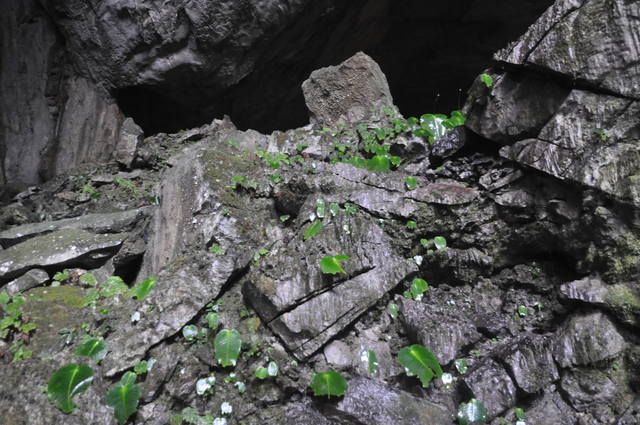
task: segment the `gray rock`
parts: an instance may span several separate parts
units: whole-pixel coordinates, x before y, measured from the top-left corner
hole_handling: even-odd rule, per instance
[[[604,305],[608,290],[608,289],[599,277],[585,277],[585,278],[566,283],[560,286],[560,293],[568,299],[581,301],[587,303],[602,305]]]
[[[123,122],[121,127],[119,139],[113,154],[114,158],[118,163],[126,168],[130,168],[136,156],[138,146],[142,141],[144,134],[143,130],[130,118],[126,118]]]
[[[577,369],[566,372],[561,381],[560,385],[562,389],[567,396],[567,400],[576,411],[583,412],[597,406],[604,407],[608,406],[617,397],[619,397],[617,383],[611,380],[606,373],[596,369]]]
[[[467,138],[464,126],[459,126],[445,133],[445,136],[436,141],[434,145],[431,148],[430,154],[432,157],[444,159],[452,156],[465,146]]]
[[[13,227],[7,230],[0,232],[0,243],[4,248],[14,245],[27,239],[47,233],[67,229],[79,229],[89,231],[95,233],[116,233],[129,231],[134,225],[145,217],[149,212],[148,207],[126,211],[110,213],[88,214],[77,217],[55,221],[49,221],[34,223]]]
[[[513,141],[535,136],[555,113],[568,95],[568,91],[552,79],[533,76],[516,72],[497,73],[489,71],[494,80],[494,84],[490,89],[477,78],[469,92],[468,100],[463,110],[468,118],[465,125],[474,132],[493,141],[503,144],[509,144]]]
[[[43,269],[32,269],[27,272],[18,278],[6,284],[6,285],[3,289],[7,294],[12,295],[40,286],[49,281],[49,275]]]
[[[589,314],[572,316],[557,334],[554,350],[554,357],[561,367],[565,367],[573,365],[587,365],[614,358],[621,354],[626,347],[625,340],[608,317],[599,312]]]
[[[432,279],[453,284],[465,283],[474,284],[481,276],[486,275],[490,272],[493,266],[493,259],[478,249],[474,248],[465,249],[447,248],[442,250],[437,250],[424,258],[421,269]]]
[[[568,180],[597,189],[623,200],[640,205],[640,178],[636,176],[640,163],[640,152],[638,146],[630,141],[638,137],[638,114],[640,103],[615,97],[574,90],[561,106],[556,114],[545,126],[536,138],[521,140],[511,146],[502,148],[500,152],[503,156],[544,172],[563,180]]]
[[[454,419],[451,410],[446,407],[401,391],[393,390],[380,382],[363,378],[357,378],[349,380],[349,388],[343,399],[335,407],[339,415],[346,415],[365,425],[412,425],[417,423],[442,424],[451,424]]]
[[[314,71],[302,86],[305,99],[310,115],[311,123],[324,127],[334,128],[339,124],[355,123],[359,121],[365,121],[380,114],[379,110],[382,106],[393,107],[393,101],[386,78],[377,63],[364,53],[360,52],[336,66],[324,68]]]
[[[299,358],[307,357],[321,347],[418,267],[394,252],[389,238],[370,216],[360,212],[354,215],[340,214],[325,221],[324,229],[311,242],[304,243],[300,235],[287,244],[278,244],[272,247],[271,255],[261,261],[259,269],[251,272],[244,286],[244,293],[259,314]],[[331,277],[320,272],[319,261],[323,256],[347,253],[351,258],[343,264],[347,275]],[[311,198],[302,211],[300,216],[307,217],[315,208],[316,198]],[[333,200],[324,195],[327,206]]]
[[[533,425],[545,425],[549,424],[560,425],[574,425],[578,423],[576,415],[574,411],[563,399],[557,392],[545,392],[543,396],[534,402],[526,411],[526,423]]]
[[[504,361],[515,380],[516,385],[526,392],[531,394],[535,393],[549,385],[550,383],[559,379],[559,374],[552,355],[551,339],[541,336],[527,336],[518,341],[515,346],[504,356]]]
[[[7,280],[19,276],[32,268],[51,267],[80,267],[89,268],[103,263],[116,252],[127,237],[123,234],[95,234],[76,229],[66,229],[35,237],[19,244],[10,247],[0,252],[0,280]]]
[[[487,419],[490,420],[497,416],[515,404],[516,400],[516,389],[511,379],[503,367],[498,364],[493,360],[489,359],[468,374],[463,381],[472,393],[473,397],[483,402],[487,409]]]
[[[580,80],[624,96],[640,98],[640,67],[637,62],[640,57],[640,49],[635,41],[637,34],[636,20],[640,17],[640,4],[623,0],[563,0],[557,2],[543,14],[533,26],[516,42],[496,54],[496,59],[513,64],[523,65],[530,64]]]
[[[640,399],[636,399],[624,412],[619,418],[615,425],[634,425],[640,422]]]
[[[336,425],[337,423],[327,418],[315,409],[313,407],[311,403],[307,402],[305,403],[298,403],[290,404],[285,407],[284,424],[287,425],[298,425],[302,424],[315,425]]]
[[[354,353],[352,353],[351,349],[348,345],[341,341],[333,341],[324,348],[324,355],[326,360],[328,364],[335,366],[333,367],[343,368],[351,365],[353,360]]]
[[[400,296],[398,301],[403,325],[412,339],[429,349],[438,359],[441,364],[445,365],[460,356],[460,350],[480,340],[481,336],[476,330],[474,322],[461,313],[457,307],[424,302],[417,302]]]
[[[420,187],[412,191],[408,191],[405,195],[406,197],[417,201],[445,205],[461,205],[469,203],[479,198],[480,194],[477,190],[470,188],[458,183],[447,182],[435,183]]]

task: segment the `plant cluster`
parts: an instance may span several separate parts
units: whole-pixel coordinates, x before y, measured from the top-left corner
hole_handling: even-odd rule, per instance
[[[35,323],[31,323],[23,312],[21,308],[25,302],[24,296],[18,294],[11,297],[5,292],[0,292],[0,307],[3,312],[3,316],[0,322],[0,338],[10,343],[9,350],[12,356],[12,362],[15,362],[32,357],[32,351],[26,347],[30,340],[30,335],[37,327]],[[0,358],[5,353],[0,352]]]

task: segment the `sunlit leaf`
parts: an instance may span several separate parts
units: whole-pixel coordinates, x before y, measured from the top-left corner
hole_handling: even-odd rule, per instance
[[[74,396],[86,390],[93,380],[93,371],[90,367],[83,365],[78,365],[73,363],[62,367],[55,371],[49,381],[47,390],[49,401],[66,414],[72,413],[76,406],[72,400]]]
[[[341,374],[333,371],[326,371],[328,372],[317,373],[312,377],[311,387],[315,396],[341,396],[345,394],[348,388],[346,380]]]

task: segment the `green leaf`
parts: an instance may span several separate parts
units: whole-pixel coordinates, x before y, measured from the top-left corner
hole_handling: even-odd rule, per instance
[[[430,241],[430,240],[422,238],[421,240],[420,238],[420,243],[424,248],[428,248]]]
[[[108,391],[105,401],[106,404],[114,409],[114,415],[119,425],[125,424],[129,417],[137,411],[137,409],[140,397],[140,392],[138,388],[135,384],[136,375],[132,372],[127,372],[123,377],[120,382]]]
[[[520,317],[526,317],[528,314],[528,310],[526,306],[522,305],[521,305],[517,307],[517,312]]]
[[[218,313],[214,312],[209,312],[206,317],[208,328],[214,330],[218,328],[220,322]]]
[[[261,367],[256,370],[255,375],[257,378],[263,380],[269,377],[267,369],[263,367]]]
[[[441,236],[437,236],[433,239],[436,249],[441,250],[447,247],[447,242],[445,238]]]
[[[406,223],[406,227],[409,229],[414,230],[417,228],[417,223],[414,221],[411,220]]]
[[[10,297],[7,293],[3,291],[4,292],[0,292],[0,304],[6,304],[10,301]]]
[[[182,332],[184,338],[189,342],[193,341],[197,336],[199,330],[197,326],[193,325],[187,325],[183,327]]]
[[[399,363],[404,367],[408,376],[417,376],[420,380],[424,388],[428,387],[429,383],[434,376],[438,377],[438,378],[442,376],[442,370],[438,361],[434,355],[428,350],[424,346],[416,344],[402,349],[399,353],[397,358]]]
[[[423,294],[429,289],[429,285],[425,280],[418,278],[413,280],[410,290],[413,297],[412,298],[418,301],[421,299]]]
[[[366,168],[370,171],[386,172],[390,170],[391,166],[391,162],[387,156],[379,155],[375,155],[370,159],[366,160]]]
[[[493,78],[489,75],[485,73],[484,73],[480,75],[480,79],[486,86],[487,87],[492,87],[494,83],[493,80]]]
[[[129,289],[122,279],[117,276],[112,276],[100,284],[100,295],[104,297],[109,297],[120,294],[125,292]]]
[[[72,413],[76,406],[72,400],[74,396],[86,390],[93,380],[93,371],[90,367],[83,365],[78,365],[72,363],[62,367],[55,371],[49,381],[47,389],[48,397],[51,403],[66,414]]]
[[[208,251],[216,255],[221,256],[225,255],[226,251],[221,245],[217,244],[212,244],[208,249]]]
[[[278,375],[279,369],[277,363],[276,363],[273,361],[272,361],[268,363],[267,368],[267,372],[269,376],[274,377]]]
[[[389,303],[387,307],[388,312],[392,318],[396,319],[398,316],[399,310],[398,306],[394,303]]]
[[[306,230],[303,235],[303,240],[306,241],[316,235],[322,230],[323,226],[322,221],[318,220],[315,220]]]
[[[215,336],[214,345],[215,357],[222,367],[235,366],[241,350],[241,340],[239,332],[236,330],[231,330],[223,329]]]
[[[325,211],[326,205],[325,201],[321,199],[317,199],[316,202],[316,213],[317,217],[322,218],[326,217],[325,216]]]
[[[20,329],[21,332],[27,334],[33,330],[35,330],[37,327],[38,326],[34,323],[26,323],[21,326]]]
[[[461,425],[467,425],[470,423],[477,422],[486,423],[487,419],[487,412],[485,407],[483,403],[475,399],[471,399],[468,403],[461,403],[459,407],[457,415],[458,423]]]
[[[95,361],[99,362],[104,359],[108,351],[107,345],[105,341],[101,338],[88,338],[77,347],[74,353],[77,355],[89,357]]]
[[[90,273],[85,273],[79,278],[80,282],[92,287],[96,286],[97,285],[97,281],[94,275]]]
[[[374,375],[378,370],[378,362],[376,354],[374,351],[369,349],[370,350],[366,350],[363,354],[363,357],[366,362],[367,366],[367,370],[369,374]]]
[[[315,396],[341,396],[345,394],[348,388],[346,379],[339,373],[332,371],[326,371],[328,372],[317,373],[312,377],[311,387]]]
[[[525,413],[523,409],[521,408],[515,408],[515,412],[514,412],[517,419],[523,421],[525,420]]]
[[[342,267],[340,262],[348,260],[351,258],[346,255],[336,255],[334,256],[327,256],[323,257],[320,261],[320,265],[322,273],[335,275],[339,273],[346,274],[345,270]]]
[[[279,218],[282,223],[285,223],[290,217],[290,215],[281,215]]]
[[[405,184],[408,190],[413,190],[417,188],[418,184],[417,180],[415,177],[411,176],[407,176],[405,179]]]
[[[457,371],[462,375],[466,374],[466,373],[468,369],[467,363],[465,359],[456,359],[454,363],[455,366]]]
[[[156,279],[152,277],[147,279],[142,282],[137,284],[130,290],[129,294],[131,298],[135,298],[140,301],[144,299],[156,285]]]
[[[64,270],[63,272],[58,272],[54,274],[53,279],[55,281],[63,282],[69,279],[70,275],[68,270]]]
[[[135,364],[134,366],[134,370],[135,374],[139,375],[147,373],[149,370],[148,362],[146,361],[141,361]]]

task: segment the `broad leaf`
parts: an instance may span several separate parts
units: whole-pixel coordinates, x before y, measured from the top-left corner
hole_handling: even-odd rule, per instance
[[[471,423],[477,422],[486,423],[487,419],[487,411],[483,403],[475,399],[471,399],[468,403],[461,403],[459,407],[457,415],[458,423],[461,425],[467,425]]]
[[[135,384],[136,375],[132,372],[127,372],[122,378],[120,383],[110,389],[107,394],[105,401],[106,404],[114,409],[114,415],[118,423],[121,425],[125,424],[129,417],[137,411],[137,409],[140,397],[140,392],[138,388]]]
[[[447,242],[445,238],[441,236],[437,236],[433,239],[436,249],[441,250],[447,247]]]
[[[415,177],[411,176],[407,176],[405,179],[405,184],[408,190],[413,190],[417,188],[418,184],[417,180]]]
[[[136,285],[130,290],[129,294],[131,298],[135,298],[138,300],[143,300],[150,292],[156,285],[156,278],[151,277]]]
[[[121,278],[117,276],[112,276],[100,284],[100,295],[104,297],[109,297],[126,292],[128,290],[127,286]]]
[[[332,371],[326,371],[328,372],[317,373],[312,377],[311,387],[315,396],[341,396],[345,394],[348,388],[347,382],[343,376],[336,372]]]
[[[391,317],[395,319],[397,318],[399,313],[399,309],[397,305],[394,303],[389,303],[387,307],[388,312]]]
[[[94,287],[97,285],[97,281],[94,275],[90,273],[84,273],[79,279],[81,283],[83,283],[89,286]]]
[[[369,171],[373,171],[386,172],[390,170],[391,166],[391,162],[387,156],[379,155],[375,155],[370,159],[366,160],[366,167]]]
[[[214,341],[214,345],[215,357],[222,367],[235,366],[241,350],[241,340],[239,332],[236,330],[232,330],[222,329],[217,335]]]
[[[323,226],[322,221],[318,220],[315,220],[306,230],[303,235],[304,242],[316,235],[322,230]]]
[[[420,380],[423,387],[427,388],[431,380],[434,376],[441,377],[443,372],[437,359],[431,352],[421,345],[417,344],[401,349],[397,357],[399,362],[405,369],[408,376],[417,376]]]
[[[193,341],[198,335],[199,330],[197,326],[193,325],[187,325],[183,327],[182,332],[184,338],[189,342]]]
[[[55,371],[49,381],[47,390],[49,401],[66,414],[72,413],[76,406],[71,400],[74,396],[86,390],[93,380],[93,371],[90,367],[83,365],[78,365],[73,363],[62,367]]]
[[[348,260],[351,258],[346,255],[336,255],[334,256],[327,256],[323,257],[320,261],[320,265],[322,273],[335,275],[339,273],[346,274],[345,270],[342,267],[340,262]]]
[[[429,285],[428,284],[425,280],[419,278],[415,278],[417,279],[414,279],[411,286],[410,291],[414,299],[419,301],[424,293],[429,289]]]
[[[267,369],[263,367],[260,367],[256,370],[255,375],[258,379],[259,379],[263,380],[269,377],[269,375]]]
[[[76,355],[89,357],[95,361],[100,362],[106,355],[108,351],[106,342],[101,338],[89,338],[84,341],[76,348],[75,353]]]
[[[11,297],[5,292],[0,292],[0,304],[6,304],[10,301]]]
[[[218,327],[220,323],[219,314],[215,312],[209,312],[206,317],[207,322],[207,326],[212,330],[216,330]]]

